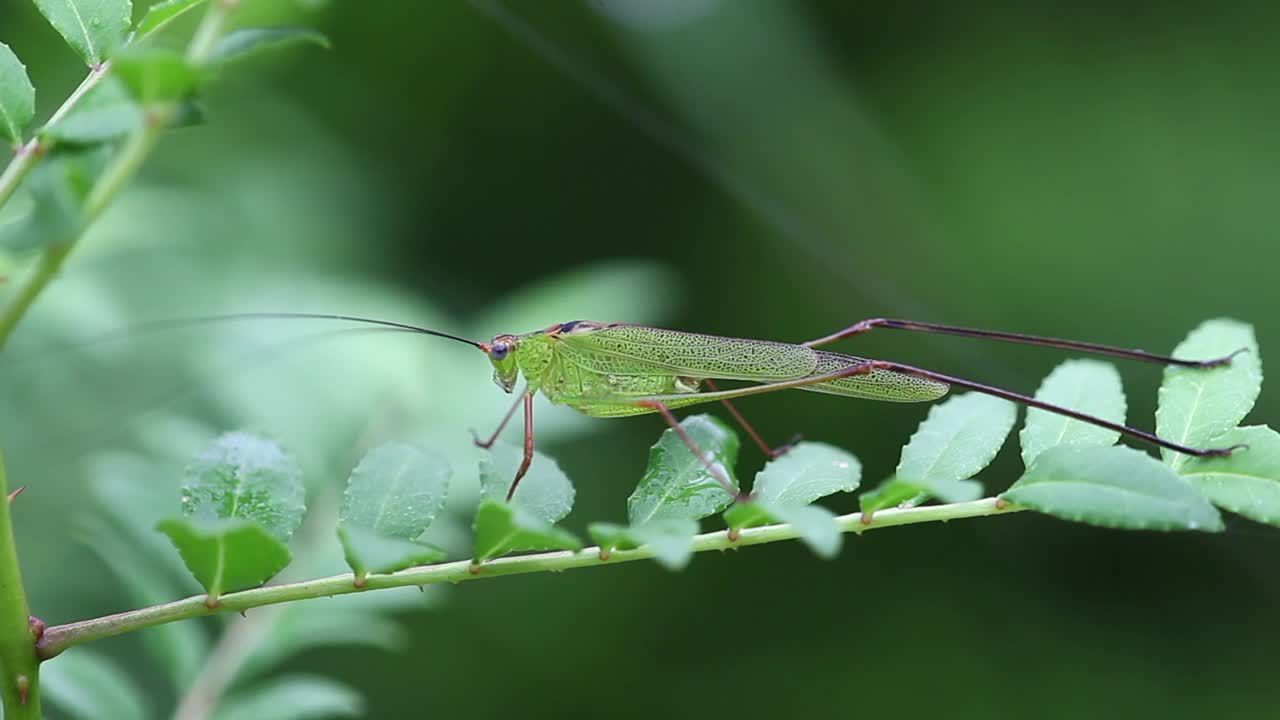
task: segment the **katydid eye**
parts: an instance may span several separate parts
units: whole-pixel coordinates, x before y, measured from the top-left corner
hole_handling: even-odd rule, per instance
[[[492,344],[490,353],[492,358],[500,361],[506,357],[510,349],[508,344],[504,342]]]

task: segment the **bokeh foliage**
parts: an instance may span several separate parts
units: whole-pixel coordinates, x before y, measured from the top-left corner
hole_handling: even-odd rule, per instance
[[[1280,108],[1271,89],[1273,6],[1047,4],[864,10],[844,3],[694,2],[602,3],[504,5],[571,58],[569,73],[524,47],[490,15],[465,2],[402,4],[372,12],[366,3],[266,3],[261,19],[315,23],[334,39],[334,51],[266,62],[214,87],[206,124],[167,139],[137,184],[101,222],[17,336],[2,379],[0,428],[13,480],[31,485],[16,516],[32,603],[54,622],[140,603],[104,572],[58,573],[90,562],[77,536],[99,498],[142,502],[167,481],[176,493],[184,460],[225,428],[268,430],[294,451],[312,479],[340,481],[366,446],[425,433],[456,433],[458,454],[468,456],[466,426],[487,429],[506,407],[475,352],[409,337],[359,334],[295,342],[322,329],[287,324],[207,326],[52,354],[46,349],[143,319],[239,310],[333,310],[406,320],[480,336],[582,317],[661,322],[675,327],[798,341],[866,317],[893,314],[1167,349],[1200,318],[1225,315],[1252,320],[1264,345],[1274,337],[1275,124]],[[463,587],[432,613],[410,614],[412,655],[321,649],[292,662],[289,672],[322,672],[341,662],[377,717],[418,706],[426,682],[438,713],[547,715],[599,707],[616,713],[913,712],[960,706],[1065,717],[1098,710],[1179,717],[1266,712],[1273,704],[1275,539],[1234,518],[1223,536],[1115,534],[1020,516],[868,536],[825,565],[797,547],[762,548],[675,575],[647,566]],[[578,481],[580,518],[617,517],[660,425],[648,419],[588,422],[564,410],[539,407],[540,442]],[[924,409],[791,394],[743,404],[769,438],[798,432],[857,452],[870,478],[887,475]],[[866,337],[856,348],[1028,389],[1060,358],[1040,351],[945,340]],[[25,3],[5,3],[0,26],[42,88],[72,87],[81,73],[69,52]],[[587,666],[663,690],[624,700],[606,679],[568,694],[562,680]],[[723,628],[751,623],[753,643],[724,653]],[[1127,386],[1153,388],[1158,380],[1149,368],[1122,367]],[[1152,393],[1130,392],[1130,418],[1152,417]],[[1018,475],[1017,453],[1006,450],[989,472]],[[1264,394],[1255,415],[1268,419],[1279,406]],[[109,650],[127,661],[137,649],[126,642]],[[37,108],[46,115],[58,97],[44,92]],[[609,88],[631,99],[612,109]]]

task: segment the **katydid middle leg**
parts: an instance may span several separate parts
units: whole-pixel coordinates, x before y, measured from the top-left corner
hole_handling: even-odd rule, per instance
[[[754,427],[728,399],[721,399],[721,403],[729,412],[735,420],[747,433],[754,442],[768,458],[775,459],[793,448],[802,438],[800,434],[796,434],[786,443],[775,448],[768,445]],[[711,379],[705,379],[704,384],[713,391],[719,391],[719,387]]]
[[[1244,350],[1238,350],[1226,356],[1204,360],[1192,360],[1175,358],[1151,353],[1138,349],[1129,349],[1094,343],[1018,333],[977,329],[899,319],[874,318],[862,320],[835,333],[802,343],[809,347],[818,347],[868,332],[876,328],[885,328],[977,338],[1086,352],[1166,365],[1201,368],[1208,368],[1229,364],[1232,358]]]
[[[533,416],[533,404],[534,394],[526,390],[521,397],[524,409],[524,432],[523,457],[506,495],[506,502],[511,501],[519,483],[527,472],[532,462],[534,451]]]
[[[693,454],[716,480],[727,493],[737,501],[743,501],[749,498],[748,494],[741,491],[710,462],[705,453],[696,442],[680,424],[679,421],[664,403],[650,399],[644,399],[634,402],[637,406],[649,408],[659,413],[671,428]]]

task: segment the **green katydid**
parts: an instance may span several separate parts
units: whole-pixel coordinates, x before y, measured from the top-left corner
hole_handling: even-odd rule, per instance
[[[246,313],[201,319],[207,321],[253,318],[299,318],[350,321],[446,338],[483,350],[493,365],[495,383],[509,394],[525,379],[516,400],[487,439],[474,438],[477,446],[490,447],[521,406],[524,411],[524,457],[506,493],[509,501],[533,459],[533,399],[537,393],[592,417],[617,417],[658,412],[728,493],[741,500],[746,498],[711,463],[679,424],[671,410],[719,400],[767,456],[775,457],[791,446],[771,448],[730,402],[734,398],[786,389],[798,389],[857,398],[899,402],[927,402],[941,398],[955,385],[1103,427],[1181,453],[1197,456],[1226,455],[1239,447],[1195,449],[1159,437],[1151,433],[1003,389],[896,362],[870,359],[816,349],[879,327],[962,336],[1058,348],[1181,367],[1208,368],[1228,364],[1234,355],[1204,360],[1179,359],[1138,350],[1055,338],[885,318],[863,320],[833,334],[798,344],[691,333],[616,322],[571,321],[524,334],[500,334],[487,343],[413,325],[346,315],[302,313]],[[755,385],[725,389],[715,386],[717,380],[746,381]]]

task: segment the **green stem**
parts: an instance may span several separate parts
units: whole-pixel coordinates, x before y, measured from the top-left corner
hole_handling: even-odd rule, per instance
[[[590,547],[578,552],[551,552],[501,558],[478,565],[468,560],[417,567],[390,574],[369,576],[361,587],[354,586],[352,574],[344,574],[312,580],[253,589],[222,595],[216,608],[206,607],[207,596],[203,594],[164,604],[48,628],[36,646],[40,659],[48,659],[75,645],[162,624],[224,612],[238,612],[278,603],[379,589],[450,582],[454,583],[499,576],[607,565],[653,558],[654,552],[646,546],[631,550],[615,550],[602,557],[599,547]],[[920,523],[1004,514],[1020,510],[992,497],[970,502],[879,511],[866,523],[859,512],[838,517],[837,522],[842,532],[860,533],[872,529]],[[726,530],[697,535],[692,543],[695,553],[796,539],[800,534],[791,525],[779,524],[743,529],[735,536]]]
[[[90,190],[85,202],[80,236],[86,231],[136,173],[176,114],[172,106],[160,106],[147,109],[145,122],[129,136]],[[46,249],[31,273],[0,311],[0,351],[4,348],[10,336],[36,299],[58,274],[78,239],[56,244]],[[230,15],[238,4],[238,0],[215,0],[188,45],[187,58],[197,66],[209,60],[227,26]],[[21,148],[5,172],[0,175],[0,206],[40,156],[38,140],[32,140],[28,151]],[[109,66],[105,64],[93,71],[51,119],[51,123],[60,118],[103,77]]]
[[[21,576],[12,529],[7,487],[2,458],[0,458],[0,694],[5,712],[4,717],[10,720],[36,719],[40,717],[38,682],[39,661],[29,623],[29,612]]]
[[[0,208],[4,205],[20,185],[25,177],[49,148],[47,141],[41,139],[39,131],[35,137],[17,147],[14,155],[0,176]],[[52,126],[68,114],[80,101],[85,95],[103,79],[110,68],[109,61],[91,69],[89,73],[46,122],[44,127]]]

